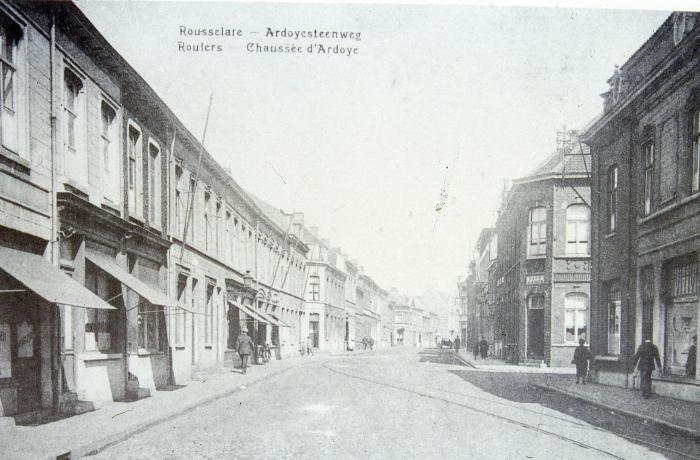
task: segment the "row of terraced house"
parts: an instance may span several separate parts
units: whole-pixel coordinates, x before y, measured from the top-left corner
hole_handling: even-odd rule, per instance
[[[142,78],[103,37],[76,5],[70,2],[0,2],[0,270],[0,417],[23,413],[76,413],[107,401],[137,399],[161,390],[172,390],[204,372],[235,364],[234,340],[245,327],[258,345],[270,344],[277,360],[304,353],[307,346],[328,351],[352,350],[371,339],[377,347],[392,345],[394,332],[388,294],[358,264],[304,223],[302,213],[285,213],[243,190],[228,171],[222,168]]]
[[[594,355],[593,366],[598,383],[633,387],[632,360],[636,349],[644,339],[651,339],[659,348],[664,371],[653,379],[656,393],[689,400],[700,401],[700,376],[696,373],[697,355],[692,352],[699,330],[698,258],[700,251],[700,14],[676,11],[608,80],[611,89],[603,94],[603,112],[579,132],[559,132],[557,153],[505,190],[495,226],[483,230],[476,246],[480,257],[472,263],[469,277],[459,284],[463,301],[462,328],[469,347],[484,335],[500,357],[516,362],[554,366],[568,366],[579,339],[584,339]]]

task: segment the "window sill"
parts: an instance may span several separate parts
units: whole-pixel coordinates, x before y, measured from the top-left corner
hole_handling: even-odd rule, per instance
[[[95,351],[89,351],[84,353],[80,353],[77,355],[78,359],[85,361],[92,361],[113,360],[117,360],[122,358],[124,356],[120,353],[103,353]]]
[[[604,361],[614,363],[616,363],[620,361],[620,356],[616,355],[603,355],[599,356],[596,356],[594,359],[598,361]]]
[[[175,350],[184,350],[186,349],[186,345],[182,344],[178,344],[174,346]]]
[[[0,145],[0,164],[5,166],[13,172],[25,176],[29,176],[31,170],[29,161],[23,158],[16,153]]]
[[[533,260],[546,259],[546,254],[542,254],[544,255],[527,255],[526,258],[528,260]]]
[[[160,355],[164,355],[164,352],[155,350],[140,349],[135,353],[130,353],[133,355],[143,356]]]
[[[615,231],[608,233],[604,235],[604,237],[605,239],[609,239],[615,237],[617,234],[617,232]]]
[[[569,254],[563,253],[565,254],[560,254],[555,256],[555,258],[560,259],[590,259],[592,255],[588,254]]]
[[[642,217],[637,219],[637,224],[644,224],[659,217],[687,204],[696,200],[700,199],[700,192],[695,192],[690,195],[671,205],[665,207],[654,212],[647,216]],[[669,203],[668,199],[665,203],[667,204]],[[659,205],[662,206],[664,203]]]

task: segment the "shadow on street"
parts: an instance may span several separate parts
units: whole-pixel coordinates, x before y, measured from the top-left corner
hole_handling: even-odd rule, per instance
[[[455,370],[448,371],[480,389],[495,396],[517,403],[536,404],[575,418],[592,426],[624,436],[632,442],[644,445],[671,458],[696,458],[700,449],[700,441],[664,426],[625,415],[558,393],[537,388],[534,384],[545,383],[550,376],[545,374],[510,373],[506,372],[482,372]],[[676,455],[658,446],[678,451],[686,455]],[[544,416],[553,418],[552,423],[557,423],[558,415]],[[462,395],[472,397],[467,390]]]

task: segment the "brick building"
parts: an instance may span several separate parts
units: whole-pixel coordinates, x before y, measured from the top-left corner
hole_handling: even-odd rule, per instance
[[[693,336],[698,334],[698,263],[700,216],[700,99],[700,16],[696,13],[675,12],[670,17],[609,80],[610,90],[604,94],[604,112],[582,136],[593,153],[593,186],[596,191],[592,205],[593,216],[592,311],[592,350],[595,355],[599,382],[631,386],[630,362],[636,348],[644,338],[652,338],[661,352],[665,377],[656,379],[654,385],[658,393],[700,401],[700,389],[697,378],[685,376],[685,365]]]
[[[590,157],[575,140],[574,132],[560,133],[557,151],[529,175],[514,181],[512,187],[505,195],[499,214],[496,227],[498,238],[497,260],[490,270],[489,278],[495,285],[494,337],[503,339],[504,357],[513,361],[530,360],[534,363],[543,362],[550,366],[569,366],[573,350],[580,338],[589,340],[589,255],[590,193],[588,171]]]

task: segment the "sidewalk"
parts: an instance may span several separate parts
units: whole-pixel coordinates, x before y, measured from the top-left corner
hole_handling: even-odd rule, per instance
[[[503,360],[492,357],[474,359],[473,354],[461,349],[458,356],[463,363],[478,370],[488,371],[509,372],[535,374],[575,374],[575,368],[563,367],[540,367],[520,366],[507,363]]]
[[[648,400],[642,399],[640,391],[619,387],[595,384],[577,385],[571,377],[559,375],[547,375],[535,386],[542,389],[559,392],[578,399],[628,415],[669,427],[700,439],[700,404],[655,395]]]
[[[250,367],[246,376],[228,369],[210,374],[200,380],[189,382],[187,386],[174,391],[159,391],[150,397],[134,402],[112,402],[95,411],[37,426],[7,426],[0,427],[1,458],[53,458],[70,453],[70,458],[77,458],[122,440],[131,435],[161,422],[238,391],[244,391],[247,386],[282,373],[291,368],[322,359],[324,355],[307,357],[295,357]]]

